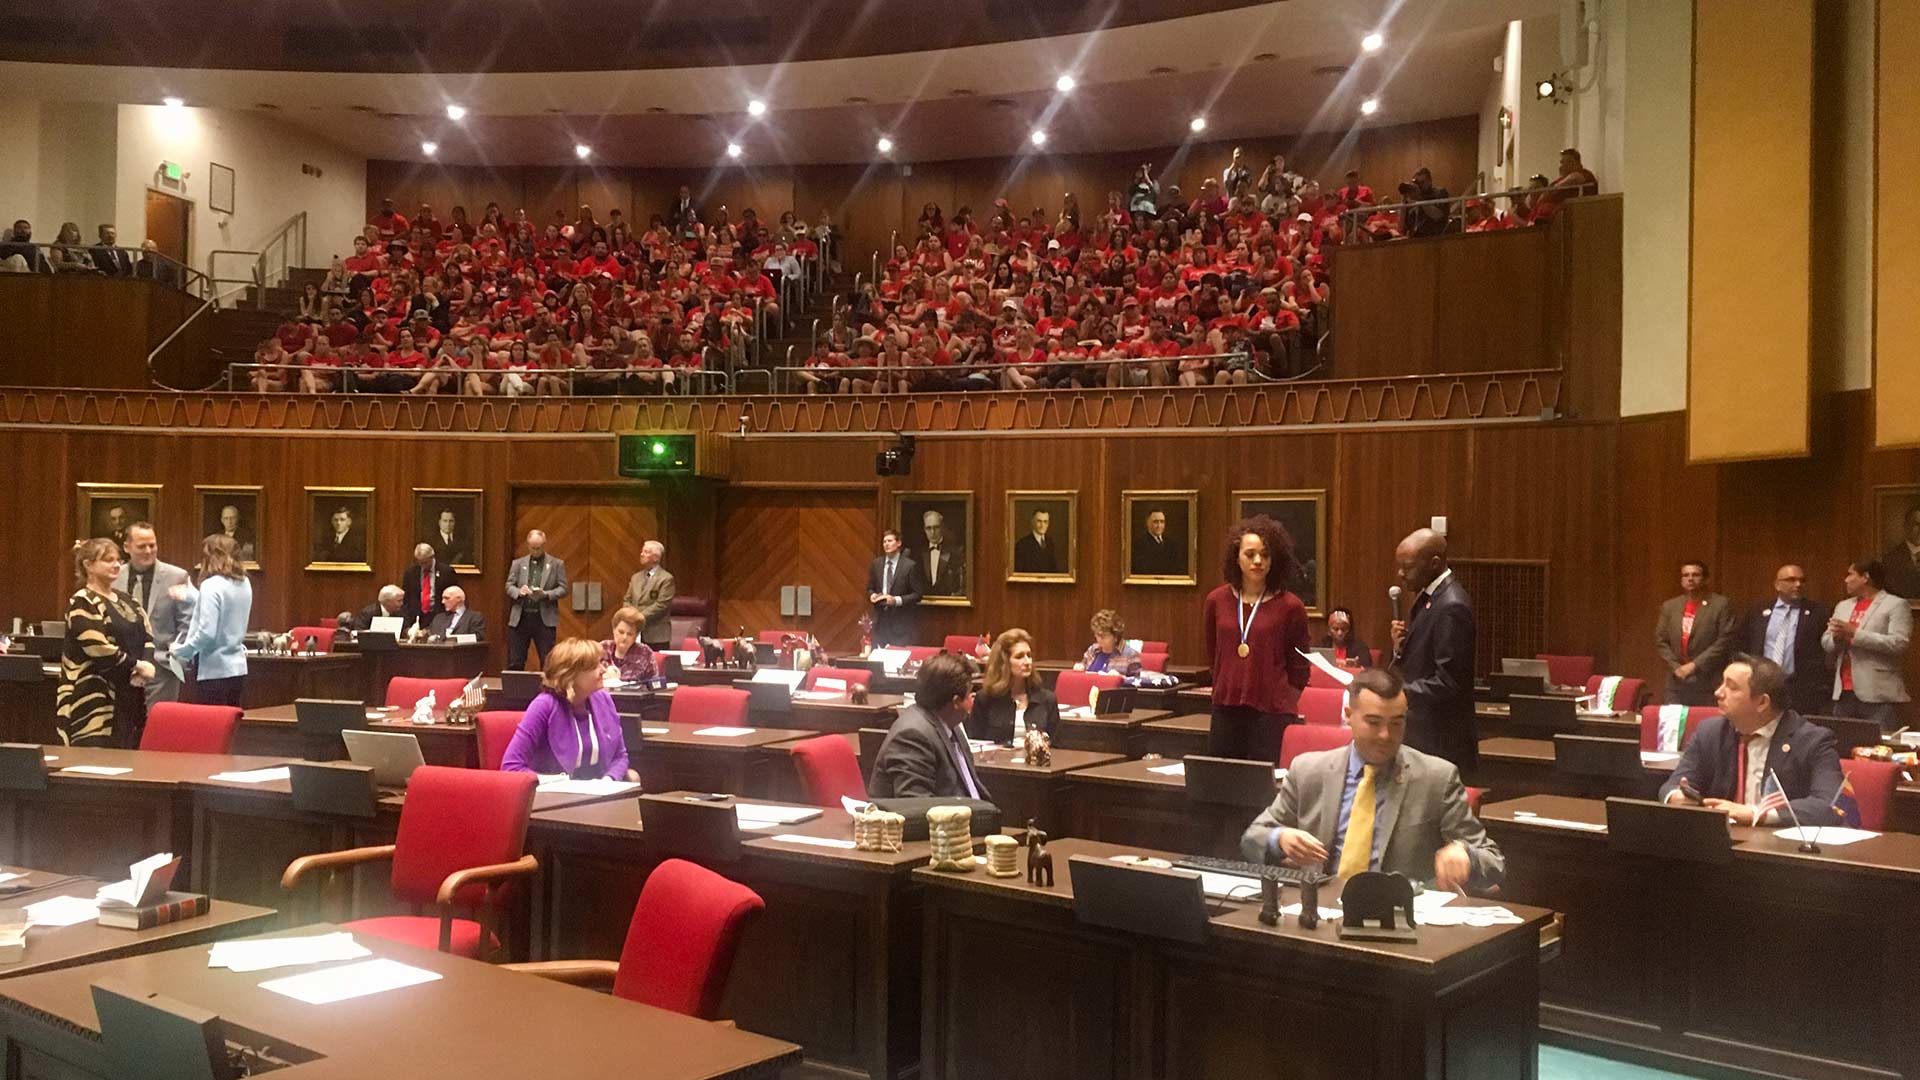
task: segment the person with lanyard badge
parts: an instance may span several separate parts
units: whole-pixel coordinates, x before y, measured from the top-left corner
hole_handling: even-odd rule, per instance
[[[1305,605],[1286,585],[1299,571],[1290,537],[1279,523],[1263,515],[1241,521],[1232,531],[1222,564],[1223,583],[1208,594],[1203,607],[1205,653],[1212,672],[1212,711],[1207,754],[1214,756],[1277,762],[1284,728],[1296,720],[1299,691],[1309,683],[1310,665],[1304,653],[1310,642]]]
[[[610,694],[603,688],[602,645],[593,641],[573,637],[557,644],[545,658],[541,693],[530,703],[505,752],[501,766],[502,771],[533,772],[544,780],[566,778],[581,780],[607,779],[638,782],[638,773],[630,767],[619,715]]]
[[[1909,602],[1884,588],[1885,566],[1879,559],[1867,558],[1850,563],[1844,582],[1849,598],[1838,602],[1822,636],[1822,646],[1829,655],[1837,657],[1838,665],[1832,686],[1833,716],[1876,720],[1885,732],[1899,728],[1904,704],[1910,700],[1902,668],[1912,635],[1912,614]]]
[[[1124,639],[1125,623],[1119,614],[1111,609],[1102,609],[1093,615],[1090,626],[1094,639],[1075,668],[1092,673],[1113,672],[1130,679],[1138,676],[1142,668],[1141,651]]]

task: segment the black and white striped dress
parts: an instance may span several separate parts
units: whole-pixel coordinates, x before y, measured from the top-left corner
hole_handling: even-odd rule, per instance
[[[63,744],[136,748],[145,719],[144,693],[128,683],[139,660],[153,661],[154,651],[145,610],[129,594],[116,590],[109,598],[83,586],[70,597],[61,662],[62,678],[56,694],[57,725]]]

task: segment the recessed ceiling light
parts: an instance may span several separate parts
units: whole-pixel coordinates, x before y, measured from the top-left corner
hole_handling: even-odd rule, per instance
[[[436,155],[438,148],[437,142],[429,141],[423,141],[420,145],[420,149],[423,155],[430,157]]]
[[[1061,93],[1069,93],[1074,89],[1077,84],[1075,78],[1070,74],[1062,74],[1057,79],[1055,85],[1057,91]]]
[[[1197,115],[1190,120],[1189,127],[1192,132],[1197,133],[1204,131],[1207,125],[1206,117]]]
[[[740,158],[743,152],[742,147],[736,143],[728,143],[725,149],[726,156],[732,159],[736,159]]]
[[[590,156],[592,152],[591,147],[584,143],[575,143],[574,150],[577,158],[584,160]]]
[[[445,110],[447,118],[452,121],[459,121],[463,119],[467,113],[467,109],[461,105],[453,103],[449,103]]]
[[[1372,115],[1376,113],[1379,107],[1379,102],[1377,98],[1370,97],[1361,101],[1360,108],[1360,112],[1364,115]]]
[[[883,135],[878,138],[876,144],[876,148],[879,153],[883,155],[890,154],[894,147],[894,142],[888,137]]]
[[[1044,146],[1047,140],[1048,136],[1046,131],[1042,129],[1034,129],[1030,135],[1030,141],[1033,146],[1038,147]]]
[[[184,100],[176,96],[163,97],[162,105],[171,109],[178,109],[184,107]]]
[[[1378,31],[1369,33],[1362,38],[1360,45],[1363,52],[1370,53],[1379,51],[1384,46],[1384,36]]]
[[[765,102],[755,98],[748,103],[747,110],[750,115],[756,117],[763,116],[767,110],[767,106]]]

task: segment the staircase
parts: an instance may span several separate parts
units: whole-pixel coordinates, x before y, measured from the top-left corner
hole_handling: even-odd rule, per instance
[[[209,348],[222,373],[228,372],[228,364],[251,362],[257,345],[276,331],[290,308],[263,310],[253,307],[217,309],[210,313]],[[285,290],[270,290],[270,295]]]
[[[788,366],[788,353],[791,346],[793,365],[803,365],[813,349],[812,330],[815,318],[819,320],[822,334],[830,323],[834,297],[846,297],[853,289],[852,276],[842,273],[827,275],[825,289],[814,293],[806,309],[787,311],[784,328],[764,342],[758,363],[751,366],[768,369]],[[760,393],[768,390],[767,377],[756,374],[736,378],[736,391],[744,393]],[[788,390],[776,378],[771,388],[775,393]]]

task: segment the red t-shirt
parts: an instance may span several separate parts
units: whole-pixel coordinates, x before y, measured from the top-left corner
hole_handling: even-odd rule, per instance
[[[1248,657],[1237,654],[1241,641],[1240,623],[1250,605],[1243,607],[1232,588],[1223,584],[1210,591],[1204,605],[1205,650],[1213,673],[1212,701],[1216,705],[1253,707],[1266,714],[1296,714],[1300,689],[1309,683],[1310,665],[1302,653],[1310,646],[1307,615],[1301,600],[1289,591],[1268,597],[1252,615],[1246,639]]]
[[[1839,671],[1840,686],[1842,691],[1851,692],[1854,688],[1853,683],[1851,659],[1851,646],[1842,655]],[[1856,629],[1863,620],[1872,602],[1869,598],[1857,598],[1849,617],[1849,624]]]

